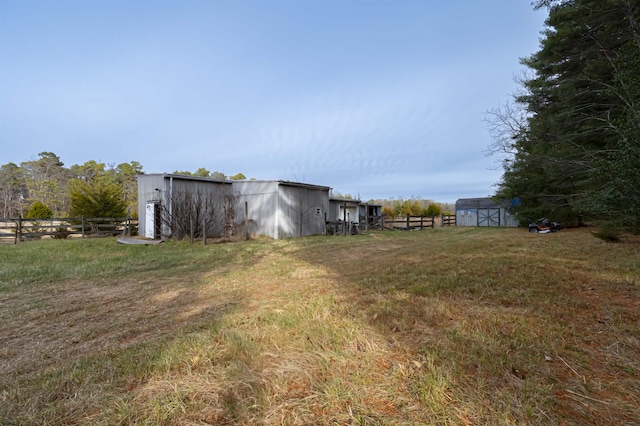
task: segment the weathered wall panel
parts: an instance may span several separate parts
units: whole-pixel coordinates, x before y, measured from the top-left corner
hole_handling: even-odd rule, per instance
[[[277,218],[276,214],[278,202],[278,185],[277,181],[233,181],[233,191],[236,197],[237,202],[236,206],[236,222],[241,230],[240,233],[248,232],[245,228],[245,216],[247,219],[248,231],[250,235],[262,235],[277,239]],[[246,209],[249,215],[244,215]]]
[[[359,201],[355,200],[333,198],[329,200],[329,212],[327,220],[330,222],[342,221],[353,222],[359,222],[360,220],[361,203]],[[364,207],[362,207],[362,211],[364,211]],[[345,210],[347,214],[345,216]]]
[[[147,201],[161,201],[164,185],[163,175],[139,175],[136,177],[138,188],[138,206],[139,228],[139,235],[146,236],[146,207]]]
[[[323,189],[311,186],[286,183],[281,182],[279,186],[279,192],[280,196],[278,210],[279,221],[278,226],[278,238],[287,238],[323,234],[325,233],[325,222],[324,215],[328,210],[328,192],[329,188]]]
[[[171,197],[181,193],[195,193],[211,195],[211,199],[218,200],[216,221],[212,225],[215,229],[209,231],[210,236],[223,231],[225,220],[225,208],[234,207],[232,229],[234,234],[264,235],[274,238],[287,238],[321,234],[325,234],[325,216],[329,209],[328,187],[283,181],[223,181],[180,175],[166,175],[138,175],[138,188],[140,204],[139,212],[140,222],[144,224],[145,206],[147,200],[160,200],[165,209],[171,209]],[[140,231],[143,236],[145,231],[143,225]],[[163,228],[163,234],[169,232]]]
[[[276,239],[321,234],[325,232],[324,214],[328,209],[328,187],[324,187],[280,181],[233,181],[233,189],[237,199],[236,216],[239,232],[246,232],[245,224],[245,208],[248,212],[247,221],[250,234],[263,235]]]
[[[181,194],[193,194],[210,208],[215,210],[214,219],[207,224],[207,234],[212,236],[221,234],[223,230],[224,206],[226,195],[231,193],[231,182],[183,175],[161,174],[146,174],[137,176],[139,204],[138,202],[140,235],[146,235],[146,201],[159,201],[163,218],[173,210],[172,202],[180,199]],[[169,236],[171,229],[163,222],[162,231],[162,236]]]

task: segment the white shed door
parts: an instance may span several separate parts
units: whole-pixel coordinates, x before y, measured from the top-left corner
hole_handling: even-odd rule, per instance
[[[146,202],[145,226],[145,238],[155,239],[156,220],[160,219],[155,217],[156,209],[156,204],[152,202]]]

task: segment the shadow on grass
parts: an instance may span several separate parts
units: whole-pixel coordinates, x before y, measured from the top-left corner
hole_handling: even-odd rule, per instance
[[[182,243],[166,243],[161,246],[125,246],[98,240],[85,241],[43,241],[20,246],[3,270],[10,283],[0,292],[0,315],[3,325],[0,335],[0,418],[7,424],[68,424],[84,422],[112,424],[115,419],[120,423],[136,422],[143,418],[158,419],[159,423],[179,416],[180,404],[174,406],[176,412],[167,414],[164,410],[172,410],[170,401],[154,401],[156,412],[136,413],[131,407],[138,389],[144,389],[153,378],[184,369],[197,370],[200,360],[192,358],[193,345],[198,339],[207,340],[219,333],[219,328],[225,317],[245,301],[244,289],[226,285],[237,268],[250,267],[264,255],[259,247],[247,244],[241,246],[225,245],[197,247]],[[47,259],[41,256],[46,252],[53,253]]]
[[[336,289],[342,297],[345,312],[362,320],[385,337],[400,359],[409,354],[419,363],[429,359],[448,380],[446,393],[452,397],[441,405],[450,412],[442,415],[450,421],[462,413],[470,423],[493,423],[500,419],[521,424],[557,423],[592,424],[633,421],[640,412],[637,401],[631,396],[639,387],[640,343],[637,338],[640,317],[637,306],[640,296],[638,273],[629,266],[628,256],[637,251],[634,246],[612,248],[579,231],[546,236],[530,235],[521,230],[473,230],[429,231],[392,237],[373,234],[326,242],[332,248],[308,246],[296,253],[300,259],[332,271],[336,277]],[[411,380],[409,387],[421,387],[420,380]],[[434,409],[423,403],[422,409]]]
[[[36,255],[34,268],[11,265],[16,282],[0,294],[1,319],[8,327],[2,338],[1,415],[16,423],[169,424],[188,422],[207,424],[438,424],[630,424],[639,412],[634,396],[640,388],[638,378],[638,272],[632,259],[636,249],[620,245],[611,249],[587,235],[570,232],[541,236],[518,230],[451,229],[414,233],[384,232],[352,237],[317,237],[283,241],[256,241],[207,247],[177,243],[152,252],[144,248],[116,250],[97,244],[84,246],[78,263],[58,252],[58,261],[71,267],[49,267],[55,278],[48,282]]]

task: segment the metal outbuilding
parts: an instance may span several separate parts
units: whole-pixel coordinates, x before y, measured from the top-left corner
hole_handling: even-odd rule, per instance
[[[178,206],[174,206],[177,200],[184,199],[184,196],[198,196],[200,200],[215,204],[216,211],[215,218],[208,223],[207,235],[216,235],[221,233],[224,211],[223,206],[225,198],[232,193],[232,181],[186,175],[174,174],[142,174],[137,176],[138,198],[139,235],[155,239],[162,237],[169,237],[171,233],[170,228],[167,223],[167,218],[175,214]]]
[[[217,219],[208,223],[207,236],[230,235],[265,235],[276,239],[325,234],[325,218],[329,208],[329,193],[331,187],[279,180],[262,181],[254,180],[233,181],[176,174],[144,174],[137,176],[138,187],[140,235],[150,238],[168,237],[171,233],[166,218],[168,214],[176,217],[175,194],[204,194],[207,201],[216,204]]]
[[[359,223],[360,219],[361,201],[348,198],[330,197],[329,200],[329,211],[327,217],[327,222],[338,222],[336,221],[354,222]]]
[[[278,239],[324,234],[326,230],[325,225],[325,216],[329,209],[329,195],[330,187],[303,183],[279,180],[260,181],[256,180],[244,180],[242,181],[233,181],[233,192],[237,200],[236,221],[241,228],[246,223],[246,228],[239,232],[255,235],[263,235]]]

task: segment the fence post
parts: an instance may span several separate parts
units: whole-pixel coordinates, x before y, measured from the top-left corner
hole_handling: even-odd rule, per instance
[[[420,230],[424,229],[423,228],[423,225],[424,217],[422,214],[420,217]]]
[[[411,214],[407,213],[406,220],[406,226],[407,230],[410,230],[410,215]]]
[[[249,235],[250,235],[249,231],[248,220],[248,201],[245,201],[245,219],[244,223],[245,231],[245,240],[249,240]]]
[[[206,246],[207,232],[206,223],[206,219],[207,218],[203,217],[203,222],[202,226],[203,232],[203,245]]]
[[[128,213],[127,216],[125,217],[124,228],[123,226],[122,236],[130,236],[130,217]]]
[[[369,212],[367,203],[365,203],[364,210],[364,224],[363,229],[364,231],[368,231],[369,218],[368,215]]]
[[[346,235],[347,217],[347,214],[346,201],[344,202],[343,219],[343,235]]]
[[[18,241],[21,242],[22,242],[23,234],[23,227],[22,222],[23,220],[21,215],[20,214],[18,221]]]
[[[324,234],[327,235],[327,213],[325,210],[324,215]]]
[[[82,238],[85,238],[85,219],[83,214],[81,217],[81,226]]]
[[[431,219],[431,226],[433,230],[435,227],[435,216],[432,216]]]

